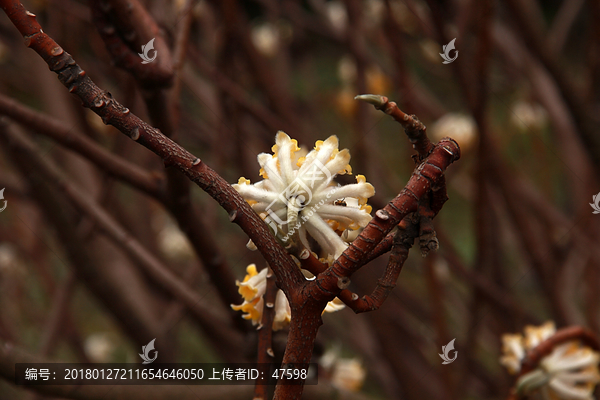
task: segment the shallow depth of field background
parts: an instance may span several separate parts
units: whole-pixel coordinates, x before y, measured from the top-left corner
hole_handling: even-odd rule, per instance
[[[514,380],[499,363],[502,333],[522,332],[524,325],[553,320],[558,326],[583,325],[600,334],[600,215],[592,214],[592,196],[600,191],[600,147],[593,147],[600,113],[600,32],[596,26],[600,13],[598,2],[511,0],[527,17],[530,27],[523,27],[505,2],[392,0],[302,1],[257,0],[232,2],[242,23],[229,26],[220,1],[195,1],[186,58],[180,74],[177,141],[233,184],[241,175],[255,182],[259,179],[256,154],[270,151],[279,128],[310,150],[316,141],[337,134],[341,147],[351,150],[353,173],[364,175],[377,191],[369,203],[375,212],[401,191],[414,168],[413,151],[398,123],[372,107],[352,100],[359,93],[383,94],[426,124],[432,141],[449,135],[460,143],[463,158],[447,170],[449,200],[435,220],[441,250],[424,259],[414,246],[392,295],[377,312],[356,315],[348,309],[324,316],[313,360],[325,355],[348,361],[355,381],[342,383],[323,365],[320,385],[332,385],[363,399],[505,399]],[[37,171],[19,168],[7,157],[7,147],[0,150],[0,186],[9,205],[0,215],[0,340],[47,359],[78,362],[139,362],[140,347],[156,336],[158,361],[219,362],[239,353],[239,361],[255,360],[256,330],[219,298],[214,283],[172,216],[159,202],[112,177],[81,156],[25,125],[11,122],[10,114],[1,110],[10,124],[37,144],[43,157],[58,166],[70,181],[89,194],[151,252],[176,273],[223,319],[215,322],[244,334],[244,346],[231,347],[226,358],[204,333],[205,327],[182,307],[84,215],[66,201],[59,208],[71,215],[87,256],[96,259],[96,289],[79,274],[89,266],[72,264],[48,217],[30,177]],[[117,155],[163,177],[165,170],[159,158],[101,121],[65,89],[37,54],[24,46],[22,37],[2,12],[0,16],[0,93],[61,122],[74,135],[85,135]],[[146,121],[152,121],[143,101],[143,92],[129,73],[115,67],[92,21],[87,2],[73,0],[24,1],[48,33],[70,54],[97,84]],[[216,254],[236,279],[242,279],[248,264],[266,267],[259,253],[246,249],[247,238],[211,198],[193,184],[191,198],[216,246]],[[152,0],[145,2],[173,49],[186,1]],[[352,279],[352,289],[360,294],[370,293],[386,265],[387,255],[363,268]],[[0,399],[34,399],[34,395],[0,379]],[[454,338],[458,357],[451,365],[441,365],[441,347]],[[454,38],[458,57],[452,64],[442,64],[442,45]],[[283,330],[274,334],[276,358],[281,358],[287,336]],[[574,95],[580,111],[576,116],[564,90]],[[115,299],[123,299],[126,312],[116,313]],[[57,182],[46,182],[63,199]]]

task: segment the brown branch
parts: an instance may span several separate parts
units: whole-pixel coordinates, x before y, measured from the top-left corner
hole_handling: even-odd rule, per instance
[[[1,94],[0,95],[0,115],[5,115],[31,129],[36,133],[45,135],[55,140],[59,143],[85,157],[95,165],[110,175],[125,182],[159,200],[164,196],[162,178],[161,174],[157,172],[148,172],[136,165],[112,153],[82,134],[77,132],[57,119],[29,108],[22,104]]]
[[[275,281],[275,277],[270,269],[268,270],[266,283],[266,290],[263,299],[263,313],[259,328],[258,337],[258,351],[257,362],[259,365],[260,376],[266,377],[270,369],[268,364],[273,362],[275,356],[273,351],[272,344],[273,324],[275,317],[275,305],[278,288]],[[253,400],[266,400],[269,386],[262,383],[257,379],[254,392]]]
[[[402,125],[409,140],[418,154],[418,161],[421,162],[427,157],[432,150],[434,146],[427,137],[425,125],[417,119],[416,115],[408,115],[398,108],[396,102],[389,102],[387,97],[378,95],[359,95],[356,99],[362,100],[374,105],[376,109],[380,110],[391,116]]]
[[[596,172],[600,170],[600,138],[596,124],[591,116],[593,111],[590,106],[584,102],[584,96],[566,70],[562,69],[556,56],[547,45],[543,38],[545,32],[540,31],[539,26],[531,23],[530,18],[532,14],[525,6],[525,2],[514,0],[506,1],[511,17],[515,21],[528,49],[537,57],[552,76],[560,90],[577,127],[580,136],[596,168]],[[536,2],[527,2],[528,6],[537,7]]]
[[[190,59],[198,69],[210,79],[222,91],[226,94],[244,110],[254,117],[270,131],[274,131],[281,130],[286,124],[282,118],[275,114],[267,107],[253,100],[244,88],[229,78],[218,69],[211,65],[196,48],[190,47],[189,49]]]
[[[187,0],[185,5],[181,11],[180,24],[176,33],[174,55],[173,53],[174,63],[174,80],[170,95],[171,101],[173,104],[172,111],[174,115],[173,121],[179,121],[180,108],[180,104],[179,100],[181,91],[182,73],[189,42],[191,28],[194,17],[193,7],[199,2],[196,0]]]
[[[273,67],[268,61],[255,47],[251,39],[250,28],[248,21],[242,10],[238,1],[233,0],[213,1],[215,6],[221,9],[224,22],[232,38],[241,48],[245,56],[246,61],[250,70],[258,85],[268,99],[271,107],[274,110],[286,121],[286,125],[278,128],[285,130],[298,130],[299,126],[298,116],[292,110],[298,109],[293,106],[293,101],[285,90],[284,85],[278,74]]]
[[[356,298],[351,307],[355,313],[360,313],[379,309],[396,285],[400,273],[415,239],[418,235],[417,224],[410,223],[406,229],[398,229],[395,234],[394,241],[388,263],[382,278],[378,280],[376,287],[371,295],[367,295],[360,298]]]
[[[79,210],[97,223],[99,228],[131,257],[152,277],[154,281],[173,296],[185,304],[215,345],[219,346],[223,354],[233,360],[238,352],[236,347],[241,346],[241,338],[228,328],[221,316],[208,307],[200,296],[199,296],[147,250],[133,237],[109,214],[96,204],[95,200],[67,180],[54,164],[41,156],[35,145],[24,137],[16,134],[7,129],[0,133],[1,138],[10,140],[12,148],[48,181],[53,182],[62,190],[67,197]],[[227,343],[222,342],[226,339]]]
[[[41,55],[53,71],[59,75],[59,80],[81,99],[84,105],[100,115],[105,123],[113,125],[160,156],[167,166],[175,166],[207,192],[229,213],[231,221],[238,223],[253,240],[273,270],[290,303],[292,315],[288,344],[283,363],[309,363],[318,328],[322,323],[320,314],[327,302],[348,285],[350,276],[363,264],[369,254],[386,235],[407,215],[418,210],[419,202],[437,185],[446,168],[461,156],[458,145],[452,139],[444,139],[430,149],[420,165],[415,170],[405,189],[383,209],[377,212],[376,216],[336,262],[313,281],[307,282],[291,259],[277,243],[262,221],[232,187],[204,163],[164,136],[156,129],[146,124],[95,85],[67,53],[42,31],[34,16],[29,13],[15,0],[1,0],[2,7],[26,39],[26,43]],[[276,389],[275,398],[299,398],[304,387],[279,384]],[[227,17],[235,16],[227,22],[232,29],[238,12],[236,5],[229,1],[225,3]],[[279,107],[286,108],[281,99],[277,97]],[[256,72],[265,74],[265,70]]]
[[[368,253],[405,217],[418,209],[419,202],[437,181],[449,165],[460,157],[460,149],[454,140],[445,138],[435,145],[429,156],[415,170],[405,188],[385,207],[375,213],[375,218],[365,227],[363,231],[349,246],[346,250],[324,274],[310,285],[314,287],[319,286],[325,291],[338,292],[338,278],[348,278],[363,265],[363,261]]]
[[[157,24],[141,3],[137,0],[91,0],[90,5],[94,22],[99,29],[100,34],[106,45],[108,51],[117,65],[125,69],[138,78],[144,87],[150,88],[171,86],[173,78],[173,66],[169,48],[164,39]],[[157,58],[152,62],[143,64],[138,54],[138,50],[153,38]]]
[[[444,346],[451,336],[448,330],[448,325],[444,313],[444,300],[443,295],[444,289],[439,280],[435,268],[436,254],[427,258],[424,263],[425,276],[428,292],[428,297],[430,301],[432,313],[433,325],[435,327],[436,335],[435,339],[438,347]],[[442,381],[445,387],[443,391],[443,398],[447,399],[451,399],[455,398],[455,386],[449,369],[440,364],[441,375]]]
[[[479,272],[468,268],[459,255],[450,238],[443,229],[439,228],[437,233],[444,244],[442,251],[444,257],[448,262],[448,266],[453,273],[458,277],[469,283],[469,285],[478,289],[481,296],[491,304],[500,309],[506,314],[514,316],[517,321],[522,319],[529,323],[534,324],[540,323],[539,318],[526,310],[514,300],[506,295],[505,290],[492,280]]]
[[[385,207],[376,212],[375,216],[362,232],[327,270],[317,276],[315,280],[304,283],[298,292],[287,293],[292,311],[292,318],[286,351],[284,355],[283,363],[309,363],[318,328],[322,323],[320,315],[327,302],[339,295],[342,290],[347,288],[350,283],[350,278],[364,263],[369,254],[376,246],[403,219],[410,213],[417,211],[421,199],[430,191],[449,165],[460,157],[460,149],[454,140],[445,138],[435,145],[427,158],[415,170],[410,180],[400,194]],[[302,392],[302,385],[278,385],[275,392],[275,399],[298,399]]]
[[[102,90],[91,81],[68,53],[63,50],[53,39],[43,32],[34,15],[26,10],[17,0],[2,0],[0,3],[4,11],[26,40],[26,44],[37,52],[48,64],[51,70],[58,74],[59,79],[68,89],[82,100],[84,107],[89,108],[101,117],[104,123],[112,125],[162,158],[167,166],[173,166],[181,171],[216,200],[230,215],[231,221],[237,223],[253,241],[261,253],[272,267],[284,291],[299,286],[304,282],[304,278],[289,255],[279,245],[265,224],[242,197],[219,175],[199,159],[174,142],[163,135],[160,131],[144,122],[115,100],[110,93]]]
[[[177,221],[181,230],[186,234],[224,304],[232,304],[238,300],[238,294],[234,284],[235,278],[225,256],[220,252],[218,246],[197,207],[192,203],[191,196],[190,181],[176,169],[168,169],[166,197],[163,202]],[[179,34],[175,65],[178,73],[175,87],[167,94],[158,75],[143,75],[138,68],[126,68],[142,86],[146,107],[154,125],[169,138],[176,140],[178,129],[177,119],[179,104],[178,94],[181,80],[180,73],[186,50],[192,15],[191,8],[194,2],[190,0],[186,6],[187,11]],[[113,5],[118,8],[110,9],[107,13],[115,17],[115,26],[118,30],[131,32],[134,37],[143,37],[147,28],[145,25],[131,25],[129,20],[124,20],[118,4]],[[135,4],[131,13],[139,13],[138,19],[142,19],[155,27],[156,23],[140,4]],[[100,14],[96,21],[99,32],[103,33],[105,21],[102,12],[102,0],[95,0],[94,4]],[[240,330],[245,330],[247,327],[234,311],[228,308],[229,315]],[[168,53],[160,55],[159,60],[170,59],[171,55]],[[110,47],[111,36],[102,35],[106,43]]]
[[[30,160],[13,149],[11,142],[6,143],[6,133],[10,134],[10,127],[1,119],[0,124],[0,139],[3,143],[2,150],[13,150],[6,153],[28,181],[33,197],[43,212],[46,220],[53,229],[63,246],[71,268],[76,270],[77,275],[102,304],[113,314],[125,333],[136,342],[145,343],[157,332],[154,320],[147,304],[137,301],[136,297],[130,295],[131,289],[126,293],[117,281],[112,269],[105,265],[99,249],[90,242],[84,240],[77,227],[78,219],[71,207],[64,207],[68,202],[63,194],[50,184],[44,175],[39,174],[37,169],[32,167]],[[47,286],[47,292],[52,293],[55,286],[50,275],[41,281]],[[39,271],[47,275],[44,268]],[[42,259],[34,256],[36,261]]]
[[[69,315],[69,308],[76,284],[76,276],[72,269],[67,276],[57,289],[54,295],[54,302],[51,309],[41,341],[40,350],[41,355],[48,356],[52,347],[56,345],[56,342],[61,330],[62,330]]]

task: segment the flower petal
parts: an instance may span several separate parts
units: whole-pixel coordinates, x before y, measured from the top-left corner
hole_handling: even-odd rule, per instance
[[[360,227],[364,227],[371,221],[372,217],[371,215],[360,209],[344,206],[324,204],[326,205],[321,206],[317,212],[323,219],[332,219],[340,222],[348,226],[352,225],[353,222],[357,222]]]
[[[332,254],[337,259],[343,252],[346,249],[347,245],[332,229],[321,217],[316,214],[303,210],[301,215],[308,232],[323,248],[328,254]]]

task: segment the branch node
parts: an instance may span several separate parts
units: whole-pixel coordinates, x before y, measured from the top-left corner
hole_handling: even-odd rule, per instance
[[[337,284],[338,288],[343,290],[347,288],[350,284],[351,280],[347,277],[340,277],[339,279],[338,277]]]
[[[140,137],[140,131],[139,127],[135,127],[132,131],[131,136],[130,136],[132,140],[137,141]],[[103,120],[104,122],[104,117]]]
[[[61,46],[57,46],[53,48],[52,47],[51,54],[53,56],[59,56],[64,53],[64,51]]]
[[[383,220],[388,220],[389,218],[389,213],[386,211],[382,209],[381,209],[377,211],[376,214],[377,217]]]
[[[305,260],[309,258],[311,254],[309,250],[305,248],[300,252],[299,257],[300,259]]]
[[[230,222],[234,222],[237,217],[238,213],[237,210],[234,210],[229,213],[229,218]],[[196,163],[196,161],[193,162]],[[193,164],[196,165],[198,164]],[[197,160],[199,160],[198,158]]]
[[[195,166],[200,164],[201,160],[198,158],[197,158],[193,161],[192,165]]]
[[[266,352],[269,356],[274,358],[275,357],[274,352],[272,348],[268,348]]]

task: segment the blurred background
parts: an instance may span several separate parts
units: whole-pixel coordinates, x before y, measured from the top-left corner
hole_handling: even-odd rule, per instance
[[[23,2],[50,36],[71,54],[92,80],[137,115],[175,139],[233,184],[241,175],[255,182],[260,179],[256,154],[271,151],[276,131],[283,130],[308,150],[318,141],[337,134],[341,147],[350,149],[354,174],[364,174],[377,193],[368,203],[378,210],[399,193],[415,168],[411,146],[398,123],[369,105],[352,100],[359,93],[383,94],[423,122],[433,141],[449,135],[460,143],[462,156],[446,173],[449,199],[435,221],[441,250],[423,259],[414,247],[392,294],[378,311],[356,315],[349,309],[324,315],[313,359],[322,364],[318,387],[308,387],[304,398],[411,399],[505,399],[515,379],[499,363],[502,333],[521,332],[525,325],[554,321],[559,328],[578,324],[600,334],[600,215],[593,214],[596,193],[600,192],[600,1],[508,1],[334,0],[115,1],[39,0]],[[40,57],[28,48],[5,14],[0,15],[0,183],[7,206],[0,214],[0,341],[36,359],[82,362],[139,362],[140,348],[155,337],[160,362],[239,362],[256,360],[256,329],[229,306],[243,302],[234,281],[243,278],[248,264],[266,267],[261,255],[246,248],[247,237],[209,196],[163,165],[159,158],[109,126],[65,89]],[[353,278],[351,289],[361,295],[371,293],[387,262],[387,255],[362,268]],[[166,70],[171,79],[144,76],[139,51],[156,34],[156,71]],[[41,399],[51,395],[24,391],[1,376],[0,399]],[[458,356],[455,362],[444,366],[438,353],[453,338]],[[220,398],[251,398],[252,387],[241,393],[214,386]],[[275,332],[275,358],[282,358],[286,337],[286,330]],[[442,47],[453,39],[456,51],[448,53],[454,62],[443,64]],[[124,10],[147,9],[146,18],[129,18]],[[5,372],[12,364],[5,352],[0,361]],[[203,387],[193,387],[194,398],[202,398]],[[169,284],[165,272],[184,287]],[[125,48],[129,58],[114,56]]]

